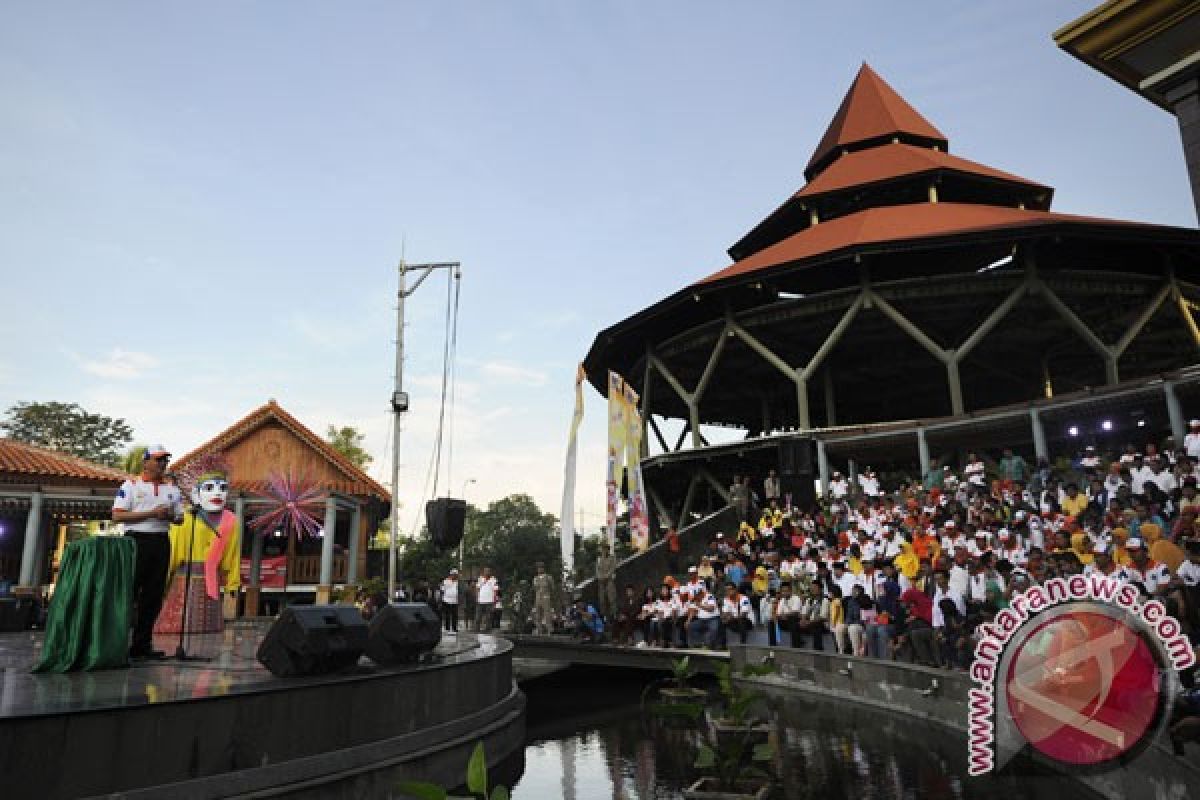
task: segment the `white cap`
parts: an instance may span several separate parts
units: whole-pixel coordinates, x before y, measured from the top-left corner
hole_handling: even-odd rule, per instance
[[[1139,549],[1143,548],[1144,544],[1143,540],[1138,537],[1130,537],[1125,544],[1126,549]]]
[[[1002,539],[1006,539],[1010,538],[1010,531],[1006,528],[1000,528],[997,534],[998,538]]]
[[[1100,555],[1108,555],[1108,548],[1106,542],[1100,541],[1095,544],[1092,550],[1093,554]]]
[[[156,444],[147,447],[143,455],[143,459],[156,458],[162,456],[169,456],[172,454],[161,444]]]
[[[952,520],[947,520],[944,524],[944,528],[955,528],[956,524],[954,520],[950,519]]]

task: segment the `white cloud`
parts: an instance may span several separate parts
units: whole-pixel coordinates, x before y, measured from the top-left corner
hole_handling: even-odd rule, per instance
[[[125,380],[141,377],[144,373],[157,367],[160,362],[156,357],[146,353],[115,347],[105,356],[93,358],[86,358],[73,353],[71,355],[83,371],[103,378]]]
[[[480,367],[480,371],[487,377],[500,382],[520,384],[533,387],[544,387],[548,381],[548,377],[545,372],[506,362],[498,361],[486,361]]]

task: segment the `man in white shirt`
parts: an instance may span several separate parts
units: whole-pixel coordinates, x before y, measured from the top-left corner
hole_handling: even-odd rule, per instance
[[[836,501],[846,497],[849,491],[849,487],[848,483],[839,471],[834,471],[830,483],[830,491],[831,495]]]
[[[880,493],[880,486],[879,481],[875,473],[869,467],[859,479],[860,488],[865,495],[869,497],[878,497]]]
[[[737,587],[732,583],[727,583],[726,588],[726,593],[721,605],[721,621],[728,636],[728,631],[735,631],[739,636],[741,645],[746,643],[748,634],[754,625],[754,617],[752,604],[749,598],[739,593]]]
[[[986,472],[986,468],[984,462],[973,453],[968,453],[966,465],[963,470],[964,477],[972,487],[982,488],[985,486]]]
[[[125,535],[136,541],[136,559],[133,586],[133,600],[136,606],[136,618],[129,656],[134,659],[162,659],[165,654],[152,648],[152,632],[164,599],[170,556],[169,525],[181,521],[183,514],[183,499],[178,487],[163,481],[170,454],[161,444],[145,449],[141,476],[126,480],[118,490],[113,506],[112,520],[125,525]],[[111,598],[112,602],[128,602],[128,598]]]
[[[490,567],[484,567],[477,586],[476,621],[476,630],[480,632],[490,632],[492,625],[493,615],[499,596],[499,587],[497,579],[493,577]]]
[[[693,594],[689,609],[691,618],[688,635],[688,643],[691,648],[701,647],[710,648],[714,646],[717,632],[720,613],[716,599],[705,588],[700,588]]]
[[[1183,445],[1190,459],[1200,459],[1200,419],[1192,419],[1189,423],[1189,432],[1185,435]]]
[[[458,621],[459,586],[458,569],[451,569],[448,575],[441,584],[441,594],[442,612],[444,629],[448,632],[456,634]]]
[[[833,581],[842,591],[843,598],[850,598],[854,585],[862,585],[866,588],[864,584],[860,581],[859,577],[848,571],[844,562],[838,561],[833,564]]]

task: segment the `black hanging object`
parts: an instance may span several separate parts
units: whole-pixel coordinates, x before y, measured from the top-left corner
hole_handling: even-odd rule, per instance
[[[441,551],[452,550],[458,546],[463,537],[466,514],[466,501],[462,499],[444,497],[428,501],[425,506],[427,526],[435,547]]]

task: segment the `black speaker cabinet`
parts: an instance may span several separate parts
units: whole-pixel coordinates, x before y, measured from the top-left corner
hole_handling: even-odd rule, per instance
[[[439,644],[441,637],[441,625],[439,617],[426,603],[400,603],[386,605],[378,611],[370,622],[367,649],[367,656],[380,665],[416,662],[421,653],[432,650]]]
[[[257,659],[273,674],[279,677],[287,677],[322,674],[346,670],[356,665],[367,646],[368,634],[367,624],[356,607],[345,605],[304,605],[285,608],[265,636],[257,652]]]
[[[457,547],[463,538],[466,513],[466,503],[463,499],[444,497],[428,501],[425,509],[428,529],[435,545],[440,551],[446,551]]]

